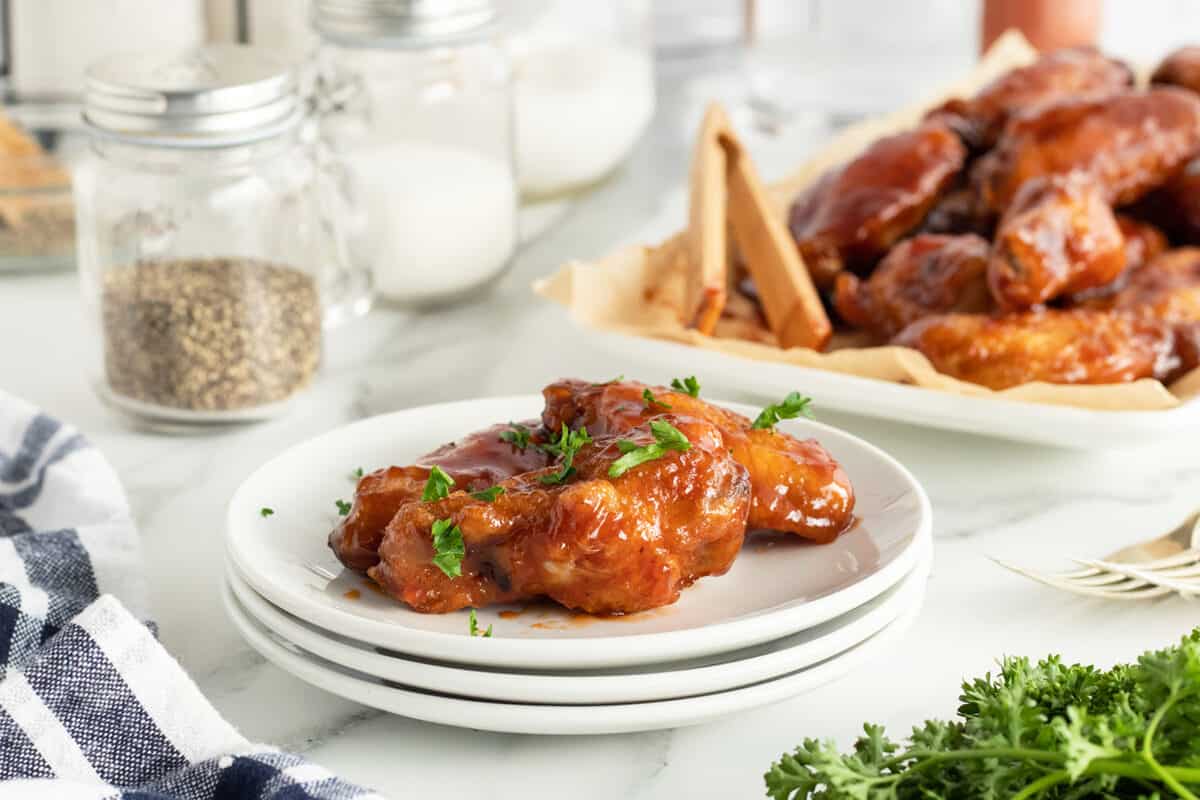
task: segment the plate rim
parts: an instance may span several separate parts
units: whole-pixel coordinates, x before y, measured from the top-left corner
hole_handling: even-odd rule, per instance
[[[667,700],[603,705],[535,705],[462,698],[391,686],[319,663],[314,657],[295,653],[259,629],[230,603],[232,594],[223,580],[220,590],[225,611],[244,640],[267,661],[288,674],[316,688],[359,704],[425,722],[493,732],[541,735],[595,735],[628,733],[700,724],[726,715],[750,710],[807,694],[872,662],[900,641],[920,615],[925,597],[877,633],[844,652],[809,667],[769,680],[725,691]],[[450,715],[431,713],[420,705],[430,703],[452,711]],[[480,713],[500,710],[496,722]],[[381,696],[391,701],[385,705],[372,699]],[[521,716],[520,724],[514,724],[514,713]],[[625,717],[641,718],[636,723]],[[575,716],[574,721],[558,718]]]
[[[725,691],[768,680],[818,664],[857,646],[888,626],[924,598],[932,567],[932,548],[928,546],[913,571],[888,590],[896,593],[848,624],[838,626],[815,641],[804,642],[769,653],[696,667],[667,670],[673,662],[658,663],[664,670],[623,675],[577,675],[558,673],[516,673],[494,668],[484,673],[465,665],[420,662],[407,659],[401,654],[380,653],[363,644],[352,644],[329,637],[338,635],[295,619],[255,592],[229,563],[224,579],[240,611],[271,633],[312,654],[346,669],[429,692],[457,695],[469,699],[537,705],[585,705],[661,701]],[[439,683],[437,676],[460,687],[471,684],[470,676],[483,676],[490,695],[468,694],[462,689]],[[396,672],[387,675],[386,665],[407,664],[406,675]],[[684,687],[679,689],[662,688],[664,680]],[[542,700],[529,698],[535,685]],[[360,659],[353,663],[343,660],[352,653]],[[269,619],[255,606],[264,607]],[[840,616],[822,624],[836,623]],[[878,601],[882,595],[863,605]]]
[[[364,418],[333,429],[290,446],[253,470],[239,485],[228,503],[224,538],[226,553],[250,587],[275,605],[313,625],[371,645],[438,660],[486,666],[533,667],[579,669],[658,663],[668,659],[660,654],[666,649],[680,659],[760,644],[778,636],[781,628],[793,633],[821,624],[869,601],[903,579],[916,566],[923,542],[932,540],[932,506],[926,491],[910,470],[883,449],[847,431],[809,419],[791,421],[811,430],[847,439],[896,471],[918,502],[918,521],[907,546],[891,562],[855,583],[829,595],[784,610],[768,611],[743,619],[674,631],[566,639],[495,638],[487,651],[465,646],[470,640],[460,634],[390,626],[331,607],[305,601],[301,593],[263,578],[239,553],[236,531],[243,521],[237,509],[245,504],[252,480],[302,449],[336,439],[348,431],[410,416],[416,417],[435,412],[451,416],[457,409],[484,402],[510,405],[536,402],[537,394],[496,396],[422,405]],[[718,639],[733,626],[743,634],[728,645],[713,646],[704,640]],[[744,403],[714,399],[713,404],[736,410],[749,409]],[[802,622],[779,623],[780,618],[800,618]],[[354,630],[362,625],[373,630],[372,635]]]

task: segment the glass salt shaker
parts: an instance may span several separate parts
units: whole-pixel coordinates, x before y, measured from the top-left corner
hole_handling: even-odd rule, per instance
[[[522,195],[529,200],[551,199],[584,190],[612,173],[632,149],[651,120],[655,107],[654,39],[650,0],[611,0],[601,3],[551,2],[544,0],[507,0],[511,20],[508,46],[513,60],[517,172]]]
[[[377,294],[394,305],[414,307],[444,304],[463,298],[495,282],[511,262],[517,239],[517,194],[513,156],[511,70],[499,40],[495,9],[489,0],[313,0],[313,22],[320,38],[317,101],[323,143],[339,177],[339,196],[346,205],[346,239],[351,263],[372,270]]]
[[[92,150],[75,177],[78,260],[85,306],[97,330],[96,389],[111,405],[149,423],[166,427],[247,421],[273,416],[313,381],[322,359],[322,317],[345,312],[346,306],[323,308],[322,299],[363,307],[366,286],[341,263],[332,224],[322,210],[313,147],[302,140],[301,125],[306,113],[292,69],[265,52],[238,45],[211,45],[183,52],[118,55],[99,61],[87,70],[84,118]]]

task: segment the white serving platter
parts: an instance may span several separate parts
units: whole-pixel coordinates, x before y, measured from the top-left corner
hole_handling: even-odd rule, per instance
[[[1200,398],[1172,409],[1153,411],[1103,411],[986,397],[971,397],[802,366],[756,361],[663,340],[585,329],[589,339],[606,351],[619,355],[624,361],[645,366],[647,372],[663,375],[695,374],[706,388],[774,402],[794,389],[814,398],[816,405],[848,413],[937,428],[1076,449],[1090,449],[1143,445],[1152,440],[1200,433]]]
[[[751,539],[728,574],[701,580],[671,606],[618,618],[579,618],[563,609],[549,608],[511,620],[497,608],[480,609],[479,624],[496,629],[486,648],[468,634],[467,613],[422,615],[373,590],[365,577],[343,569],[326,546],[327,532],[336,524],[335,501],[353,494],[352,469],[407,463],[440,444],[499,421],[537,416],[543,399],[536,395],[466,401],[411,409],[360,421],[293,447],[259,468],[237,490],[227,510],[227,555],[248,584],[269,601],[306,622],[368,644],[427,659],[465,664],[526,669],[595,669],[657,663],[732,651],[804,631],[863,605],[898,583],[915,567],[931,534],[931,510],[927,495],[910,473],[885,452],[841,430],[806,420],[787,421],[781,428],[797,436],[818,438],[841,463],[856,488],[858,524],[833,543],[819,546],[785,535]],[[723,404],[751,416],[759,409]],[[274,508],[274,516],[261,517],[263,506]]]
[[[259,626],[243,611],[226,584],[223,592],[227,610],[239,632],[261,655],[285,671],[317,687],[362,704],[415,719],[472,729],[523,734],[569,735],[625,733],[700,724],[725,715],[778,702],[809,692],[882,656],[903,636],[920,611],[916,605],[865,642],[816,665],[767,681],[729,691],[665,701],[603,705],[532,705],[474,700],[415,690],[351,671],[316,657]]]
[[[807,631],[742,650],[684,661],[618,670],[573,671],[569,673],[517,672],[465,667],[408,659],[386,650],[373,649],[305,623],[257,595],[233,570],[225,578],[242,611],[262,628],[316,656],[356,672],[422,690],[474,699],[533,704],[606,704],[667,700],[723,691],[775,678],[832,658],[865,641],[923,601],[932,555],[928,554],[903,581],[864,605]]]

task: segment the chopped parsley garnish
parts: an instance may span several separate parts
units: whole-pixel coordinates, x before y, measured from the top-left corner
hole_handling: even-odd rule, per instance
[[[689,376],[683,379],[675,378],[671,381],[671,388],[677,391],[685,393],[694,398],[698,398],[701,386],[695,376]]]
[[[602,386],[614,384],[623,381],[626,377],[622,374],[612,379],[606,381],[593,383],[592,386]]]
[[[632,441],[623,439],[618,441],[617,445],[623,455],[613,462],[608,471],[609,478],[617,478],[639,465],[661,458],[673,450],[683,452],[690,450],[692,445],[683,433],[665,420],[658,419],[650,421],[649,426],[655,440],[652,444],[641,446]]]
[[[268,507],[264,507],[260,509],[260,516],[265,518],[271,516],[275,513],[274,509]]]
[[[644,388],[642,395],[643,399],[647,407],[650,408],[656,405],[667,410],[671,409],[671,406],[667,403],[656,398],[649,388]]]
[[[461,576],[461,563],[466,553],[461,530],[449,517],[435,521],[432,526],[432,536],[434,552],[433,563],[448,577],[455,578]]]
[[[906,800],[941,798],[1010,798],[1014,800],[1131,800],[1168,797],[1195,800],[1200,794],[1197,723],[1200,718],[1200,628],[1176,645],[1143,654],[1134,662],[1103,669],[1088,665],[1070,665],[1054,654],[1036,662],[1020,656],[1001,659],[997,672],[962,683],[955,720],[929,720],[915,727],[904,742],[886,737],[884,727],[866,723],[863,734],[848,752],[842,753],[835,742],[807,739],[793,752],[782,756],[765,775],[767,796],[776,800]]]
[[[546,452],[561,458],[559,469],[556,473],[540,476],[539,481],[544,484],[560,484],[567,480],[575,471],[573,464],[574,457],[582,447],[592,441],[585,427],[575,431],[571,431],[564,422],[558,441],[549,443],[542,446]]]
[[[424,503],[443,499],[448,497],[455,484],[454,480],[443,470],[439,466],[433,465],[423,491],[421,499]]]
[[[804,416],[810,419],[814,418],[810,406],[812,399],[794,391],[786,396],[782,402],[766,406],[751,425],[751,429],[773,429],[776,424],[782,420]]]
[[[335,502],[339,515],[344,516],[348,515],[352,507],[351,503],[345,501],[341,499],[337,499]]]
[[[471,492],[472,497],[479,500],[490,503],[495,501],[499,495],[506,493],[503,486],[495,485],[484,490]]]
[[[493,626],[489,625],[486,630],[481,630],[478,625],[476,610],[471,608],[469,614],[469,632],[471,637],[491,638],[493,633]]]
[[[352,474],[353,478],[357,479],[361,479],[364,475],[364,471],[362,467],[358,467]]]
[[[499,440],[510,444],[520,450],[524,451],[530,444],[531,431],[526,427],[520,424],[509,422],[510,429],[503,431],[499,434]]]

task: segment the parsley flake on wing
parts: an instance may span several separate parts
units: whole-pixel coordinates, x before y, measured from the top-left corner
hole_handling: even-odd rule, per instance
[[[499,440],[510,444],[523,452],[530,444],[531,431],[523,425],[511,422],[508,430],[502,431],[499,435]]]
[[[683,379],[677,378],[672,379],[671,384],[671,388],[675,390],[689,395],[694,398],[698,398],[701,386],[695,376],[689,376]]]
[[[621,374],[607,381],[597,382],[590,385],[594,386],[603,386],[618,383],[624,380],[625,376]]]
[[[471,608],[469,614],[469,633],[471,637],[491,638],[493,634],[493,626],[489,625],[486,630],[481,630],[478,625],[476,610]]]
[[[454,578],[461,576],[461,564],[466,552],[461,530],[450,518],[436,520],[432,526],[431,533],[433,542],[434,554],[432,561],[441,571],[449,577]]]
[[[447,473],[435,464],[431,469],[421,497],[422,502],[429,502],[444,499],[449,496],[450,490],[454,488],[455,482]]]
[[[779,403],[766,406],[751,425],[751,429],[773,429],[778,422],[785,419],[793,419],[800,416],[814,419],[810,406],[813,400],[793,390]]]
[[[274,509],[267,507],[262,507],[260,510],[260,516],[265,518],[270,516],[275,513]]]
[[[633,441],[622,439],[616,443],[623,455],[613,462],[608,471],[609,478],[617,478],[639,465],[661,458],[671,450],[685,452],[691,449],[691,443],[682,432],[665,420],[658,419],[650,421],[649,426],[655,441],[649,445],[640,446]]]
[[[339,516],[344,516],[348,515],[352,507],[352,504],[341,499],[337,499],[335,502]]]
[[[547,485],[563,483],[576,471],[573,465],[574,457],[582,447],[592,441],[585,427],[581,427],[578,431],[571,431],[564,422],[558,440],[542,445],[542,449],[546,452],[562,459],[557,472],[552,474],[544,475],[539,478],[540,482]]]
[[[642,395],[643,400],[648,408],[650,408],[656,405],[664,409],[670,410],[671,406],[665,402],[656,398],[649,388],[644,388]]]
[[[487,489],[469,493],[475,499],[490,503],[495,501],[500,495],[506,492],[503,486],[495,485]]]

